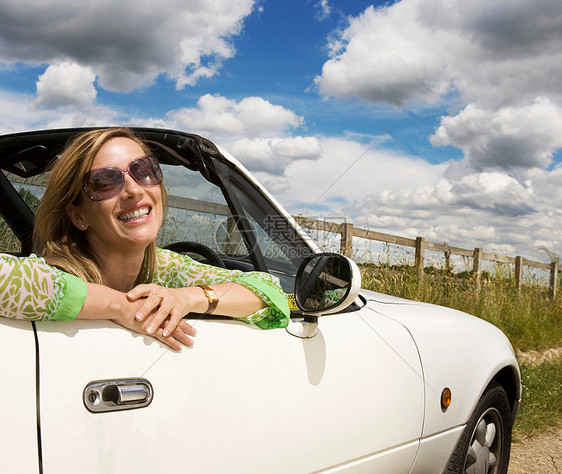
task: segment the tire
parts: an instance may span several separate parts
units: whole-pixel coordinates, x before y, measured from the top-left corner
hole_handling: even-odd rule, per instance
[[[470,418],[464,431],[449,461],[448,467],[446,472],[450,473],[485,474],[507,474],[510,453],[512,425],[511,420],[511,411],[508,398],[503,388],[497,382],[492,382],[483,394]]]

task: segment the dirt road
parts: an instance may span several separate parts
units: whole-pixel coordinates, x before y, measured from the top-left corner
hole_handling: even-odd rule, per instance
[[[543,433],[512,442],[510,463],[508,474],[562,474],[562,425],[555,428],[551,429]],[[560,357],[562,354],[562,348],[556,348],[543,351],[518,352],[517,355],[519,362],[537,364]]]
[[[510,463],[508,474],[562,474],[562,425],[557,428],[534,436],[530,438],[519,440],[512,443]]]

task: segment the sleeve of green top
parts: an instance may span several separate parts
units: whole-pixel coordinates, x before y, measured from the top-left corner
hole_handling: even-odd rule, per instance
[[[51,319],[61,321],[70,321],[74,320],[80,311],[84,303],[87,292],[87,287],[85,282],[79,278],[69,274],[64,274],[64,295]]]
[[[46,263],[44,259],[33,254],[27,257],[18,257],[0,253],[0,316],[5,318],[29,320],[48,320],[57,319],[63,321],[71,320],[75,318],[83,305],[86,294],[86,285],[82,280]]]
[[[270,274],[256,271],[244,273],[239,270],[231,270],[215,267],[197,262],[187,256],[167,250],[157,249],[158,266],[154,276],[153,283],[173,288],[192,286],[200,284],[212,285],[227,282],[235,282],[251,290],[266,303],[267,307],[260,310],[246,317],[237,319],[245,322],[254,324],[263,329],[284,328],[289,324],[290,312],[287,300],[278,278]]]
[[[270,283],[253,275],[243,275],[237,277],[235,281],[241,283],[247,283],[243,286],[250,286],[259,296],[264,295],[266,302],[288,317],[290,312],[286,296],[285,295],[282,290],[274,286]]]

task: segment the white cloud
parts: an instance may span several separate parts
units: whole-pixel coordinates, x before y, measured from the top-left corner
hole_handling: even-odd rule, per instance
[[[364,153],[364,148],[358,143],[340,139],[320,138],[321,155],[314,160],[296,160],[287,162],[284,176],[273,176],[277,171],[261,167],[256,176],[293,213],[340,222],[351,222],[356,226],[413,238],[423,236],[434,242],[447,242],[451,245],[467,248],[482,247],[487,251],[512,256],[518,253],[541,261],[545,259],[537,249],[541,244],[556,251],[559,247],[562,213],[558,204],[562,199],[562,164],[550,171],[536,169],[522,170],[518,179],[503,170],[476,172],[455,176],[449,170],[456,163],[431,164],[423,160],[382,149],[371,150],[346,173],[357,157]],[[254,157],[266,156],[270,149],[265,146]],[[250,164],[252,160],[242,159],[243,163]]]
[[[277,188],[283,199],[295,212],[300,212],[304,204],[309,214],[319,212],[320,208],[326,208],[326,202],[339,203],[339,206],[330,206],[334,211],[341,213],[344,206],[381,190],[402,188],[412,186],[410,183],[423,183],[434,187],[444,176],[446,165],[432,165],[424,160],[413,157],[404,156],[392,151],[375,149],[365,152],[365,146],[353,141],[331,138],[318,138],[323,154],[316,160],[299,160],[291,162],[287,167],[285,173],[286,179],[284,189]]]
[[[265,138],[247,139],[243,138],[234,142],[230,148],[233,154],[239,158],[249,170],[266,172],[276,175],[283,175],[287,167],[293,162],[297,160],[315,160],[320,158],[322,151],[321,146],[317,138],[313,137],[292,137],[290,138]]]
[[[0,112],[0,133],[14,133],[28,130],[73,127],[83,127],[101,125],[120,125],[124,123],[125,118],[114,111],[105,107],[93,105],[68,106],[61,109],[50,109],[38,107],[34,99],[24,94],[17,94],[0,90],[0,101],[2,108]]]
[[[533,100],[538,96],[561,96],[557,78],[562,74],[562,39],[558,33],[562,28],[562,4],[557,0],[541,0],[535,3],[524,0],[511,0],[508,7],[503,0],[402,0],[391,5],[378,8],[369,7],[358,17],[349,19],[349,25],[330,45],[334,57],[325,63],[321,75],[315,79],[322,94],[340,97],[355,96],[371,101],[383,101],[399,106],[417,98],[432,83],[432,100],[454,89],[467,101],[482,101],[491,106]]]
[[[269,137],[281,134],[290,129],[298,127],[303,123],[303,119],[290,110],[278,105],[274,105],[260,97],[247,97],[238,102],[220,96],[206,94],[199,99],[196,108],[186,108],[168,113],[168,119],[178,127],[182,127],[215,139],[223,137],[241,136],[248,137]]]
[[[536,169],[528,170],[524,176],[524,181],[526,185],[534,190],[534,194],[541,199],[550,200],[554,202],[562,202],[562,165],[560,164],[550,171]],[[560,210],[560,205],[555,208]]]
[[[320,20],[323,20],[329,17],[332,13],[333,9],[329,1],[330,0],[317,0],[316,7],[318,11],[318,16]]]
[[[62,60],[90,66],[98,77],[99,86],[114,91],[129,91],[135,88],[150,85],[159,74],[166,74],[175,81],[178,88],[195,83],[200,77],[210,77],[216,74],[223,60],[231,58],[235,51],[230,39],[241,31],[242,22],[252,11],[254,0],[215,0],[211,2],[196,0],[164,0],[157,2],[98,0],[86,3],[63,0],[4,0],[2,4],[2,14],[0,18],[0,61],[36,64],[53,64]]]
[[[482,109],[471,103],[455,116],[443,117],[440,126],[431,138],[431,143],[437,146],[450,145],[460,148],[464,151],[466,165],[477,170],[496,169],[510,169],[518,167],[527,168],[546,168],[551,164],[554,151],[562,146],[562,107],[545,98],[539,98],[532,104],[507,107],[491,110]]]
[[[404,1],[377,10],[372,6],[368,8],[357,18],[351,18],[348,28],[329,45],[332,52],[332,58],[324,64],[321,75],[315,79],[321,93],[328,96],[344,97],[355,96],[374,102],[387,102],[394,105],[402,105],[423,92],[442,72],[443,65],[432,49],[427,47],[427,42],[431,40],[435,32],[420,28],[416,9],[412,2]],[[435,89],[443,88],[444,84],[434,85]]]
[[[181,109],[168,113],[167,117],[177,128],[183,128],[210,138],[230,151],[251,170],[265,172],[278,176],[284,174],[286,168],[295,160],[316,160],[320,155],[322,150],[317,138],[298,136],[289,137],[289,132],[303,124],[303,118],[286,108],[272,103],[260,97],[247,97],[238,102],[221,96],[206,94],[198,100],[197,107]]]
[[[513,256],[516,251],[528,257],[545,258],[537,252],[537,247],[543,244],[554,250],[559,249],[562,224],[562,211],[558,210],[562,192],[562,166],[550,171],[533,169],[522,173],[522,182],[503,172],[475,173],[458,178],[447,178],[447,169],[435,174],[441,177],[437,184],[429,182],[422,174],[415,184],[408,185],[407,180],[400,186],[389,184],[370,194],[358,197],[342,209],[342,215],[349,216],[354,224],[393,234],[412,237],[423,236],[434,242],[448,241],[451,245],[473,248],[479,246],[489,251],[503,252]]]
[[[44,74],[40,75],[37,84],[37,98],[35,103],[40,106],[45,106],[53,108],[72,106],[82,106],[92,104],[98,95],[94,86],[95,76],[90,67],[83,67],[77,64],[69,62],[58,63],[47,68]]]
[[[38,115],[42,115],[40,111],[36,115],[31,115],[31,109],[29,97],[23,94],[16,94],[0,90],[0,102],[3,106],[0,110],[0,133],[2,134],[19,132],[33,128],[30,124],[30,118],[34,117],[36,120]]]
[[[426,103],[440,102],[450,110],[451,115],[442,117],[441,124],[431,138],[431,143],[436,146],[451,145],[464,151],[464,159],[449,170],[449,176],[457,178],[467,173],[498,170],[506,171],[516,178],[522,169],[547,168],[552,165],[554,153],[562,147],[562,90],[558,84],[562,73],[562,37],[556,33],[562,29],[562,3],[557,0],[542,0],[533,3],[523,0],[511,0],[508,8],[503,0],[403,0],[380,8],[369,7],[358,17],[350,18],[348,26],[330,43],[332,58],[325,63],[320,76],[315,80],[321,94],[341,98],[354,96],[370,102],[384,102],[401,108],[422,97]]]

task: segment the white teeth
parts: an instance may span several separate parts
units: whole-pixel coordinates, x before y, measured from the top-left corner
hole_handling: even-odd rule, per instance
[[[124,222],[127,222],[133,220],[138,219],[145,216],[149,214],[150,210],[148,207],[143,207],[143,208],[132,211],[118,216],[118,219]]]

